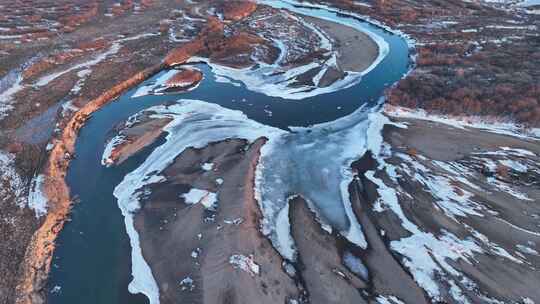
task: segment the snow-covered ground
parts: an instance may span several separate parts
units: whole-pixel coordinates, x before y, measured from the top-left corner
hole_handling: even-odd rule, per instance
[[[37,217],[43,216],[47,213],[48,201],[47,197],[43,192],[43,187],[45,183],[45,176],[41,174],[33,179],[28,198],[28,207],[32,209],[35,213]]]
[[[23,78],[22,74],[24,70],[38,59],[38,57],[33,58],[28,62],[24,64],[19,68],[8,72],[0,81],[0,120],[6,117],[14,107],[14,103],[17,102],[15,95],[25,89],[32,87],[39,88],[47,85],[59,77],[68,73],[76,71],[79,79],[70,92],[71,97],[78,95],[86,79],[92,72],[91,68],[118,53],[122,46],[122,43],[156,35],[155,33],[145,33],[133,36],[120,38],[114,41],[108,49],[94,56],[87,60],[75,65],[42,76],[32,83],[26,83]]]

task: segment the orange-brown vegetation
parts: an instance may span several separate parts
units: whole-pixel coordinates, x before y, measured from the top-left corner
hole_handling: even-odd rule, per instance
[[[166,56],[165,63],[170,66],[184,63],[186,60],[195,55],[200,55],[205,56],[216,62],[222,63],[236,67],[243,67],[251,65],[251,61],[250,56],[241,56],[250,54],[256,46],[267,43],[264,39],[254,34],[243,32],[235,32],[231,35],[225,35],[223,22],[214,17],[209,17],[207,23],[196,38],[192,41],[184,44],[180,47],[173,50]]]
[[[531,37],[526,37],[527,44],[520,47],[516,45],[507,50],[503,49],[496,45],[487,46],[482,50],[469,56],[465,56],[469,49],[462,47],[424,47],[419,51],[418,68],[422,70],[429,68],[430,73],[414,73],[399,83],[397,87],[387,93],[388,100],[391,104],[414,108],[422,108],[430,112],[455,115],[482,116],[504,116],[525,124],[536,126],[540,125],[540,76],[537,72],[532,73],[528,72],[535,65],[531,62],[540,62],[540,54],[536,51],[540,46],[540,41]]]
[[[179,71],[172,77],[165,82],[166,87],[190,87],[200,82],[203,78],[203,74],[199,70],[191,69],[186,69]]]
[[[257,6],[256,2],[250,1],[238,1],[234,0],[232,1],[228,1],[224,2],[223,7],[223,13],[224,19],[234,21],[239,21],[249,16],[256,10]]]
[[[117,3],[115,3],[111,9],[111,13],[115,16],[118,16],[123,14],[129,10],[133,9],[134,5],[133,0],[124,0],[124,1]]]
[[[195,40],[184,44],[180,47],[174,49],[168,53],[164,60],[165,63],[169,66],[171,66],[185,63],[188,59],[195,55],[201,50],[202,50],[204,46],[204,42],[200,38]]]
[[[99,5],[97,1],[93,1],[83,6],[84,9],[74,14],[69,14],[59,18],[59,22],[67,26],[75,27],[80,25],[89,21],[97,15]]]

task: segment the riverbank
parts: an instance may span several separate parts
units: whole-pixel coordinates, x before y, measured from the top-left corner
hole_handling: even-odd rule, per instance
[[[114,99],[127,90],[135,86],[165,68],[165,64],[159,64],[135,75],[129,79],[115,86],[94,100],[90,102],[80,110],[70,119],[50,153],[44,172],[45,182],[42,190],[47,197],[48,205],[48,211],[44,222],[34,234],[25,254],[24,262],[21,267],[22,281],[18,283],[17,290],[18,297],[16,302],[21,304],[38,303],[43,301],[45,283],[49,272],[56,239],[63,227],[69,214],[72,203],[68,185],[66,183],[65,178],[70,161],[75,154],[74,148],[78,132],[92,113],[98,110],[104,105]]]

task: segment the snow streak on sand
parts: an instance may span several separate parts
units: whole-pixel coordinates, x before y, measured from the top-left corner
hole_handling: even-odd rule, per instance
[[[101,163],[106,166],[108,167],[113,165],[115,161],[111,158],[113,153],[114,149],[125,142],[126,138],[123,134],[121,134],[114,137],[110,140],[108,142],[106,146],[103,154]]]
[[[531,139],[540,140],[540,129],[529,129],[512,122],[504,122],[499,120],[490,121],[489,117],[472,116],[458,117],[430,114],[421,109],[413,109],[386,105],[385,109],[385,113],[392,117],[407,118],[432,121],[435,122],[448,125],[453,127],[465,129],[466,128],[481,129],[489,132],[513,136],[525,139]]]
[[[13,197],[17,205],[21,207],[21,208],[25,206],[26,202],[23,196],[24,188],[24,184],[22,179],[20,175],[16,172],[15,167],[15,157],[13,154],[5,152],[0,150],[0,201],[8,198]]]
[[[13,109],[13,96],[24,88],[22,84],[23,78],[22,74],[23,66],[21,68],[17,70],[13,70],[7,73],[7,75],[0,79],[0,120],[6,117],[8,112]]]
[[[217,197],[216,193],[211,192],[204,190],[193,188],[188,192],[182,195],[181,196],[187,204],[191,204],[191,205],[199,203],[203,205],[207,209],[214,209],[217,202]]]

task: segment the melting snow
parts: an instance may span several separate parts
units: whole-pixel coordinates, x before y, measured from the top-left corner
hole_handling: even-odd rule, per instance
[[[252,276],[255,276],[259,274],[260,268],[254,261],[253,255],[246,256],[244,255],[233,255],[229,257],[229,262],[235,269],[240,269],[248,273]]]
[[[48,200],[46,196],[42,191],[42,188],[45,181],[45,175],[38,175],[32,182],[32,184],[28,198],[28,207],[35,211],[36,217],[41,217],[47,213],[47,204]]]
[[[209,171],[213,170],[214,166],[214,163],[206,163],[202,164],[201,168],[205,171]]]
[[[205,190],[195,189],[196,188],[192,189],[187,193],[183,194],[182,196],[187,204],[195,204],[199,203],[203,205],[206,209],[212,209],[214,208],[216,203],[217,203],[217,195],[214,193]]]
[[[490,121],[490,118],[477,116],[463,117],[457,117],[429,114],[427,114],[423,109],[412,109],[387,105],[384,112],[391,116],[403,118],[409,118],[432,121],[458,128],[472,128],[481,129],[489,132],[513,136],[526,139],[540,139],[535,129],[527,129],[515,123],[510,122]]]
[[[4,152],[0,150],[0,196],[2,199],[11,197],[12,195],[15,199],[15,203],[21,208],[25,207],[26,203],[26,199],[23,194],[24,192],[24,184],[22,179],[20,175],[16,172],[15,167],[15,157],[13,154]]]
[[[377,58],[366,70],[359,72],[347,71],[347,75],[342,79],[327,87],[305,86],[294,88],[293,84],[297,76],[310,70],[322,66],[322,70],[314,79],[314,84],[318,82],[327,69],[336,65],[336,55],[331,42],[321,30],[300,18],[288,13],[288,16],[299,21],[305,26],[314,31],[320,40],[319,48],[330,50],[333,54],[328,61],[320,63],[312,62],[305,65],[292,68],[283,73],[274,73],[280,69],[279,63],[284,60],[284,55],[287,51],[286,45],[278,38],[274,38],[274,44],[281,50],[281,54],[277,61],[273,64],[259,63],[256,69],[251,68],[239,69],[232,68],[213,63],[206,58],[192,57],[189,62],[205,62],[212,67],[214,73],[219,77],[241,81],[250,90],[271,96],[297,100],[326,93],[333,92],[350,87],[360,82],[362,77],[375,68],[389,53],[389,45],[384,39],[368,30],[361,22],[353,18],[339,18],[339,12],[324,7],[328,10],[312,10],[305,7],[295,6],[293,1],[258,1],[276,8],[284,8],[290,11],[339,23],[356,29],[368,35],[375,41],[379,48],[379,53]]]

